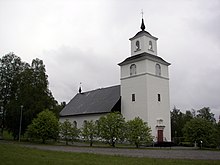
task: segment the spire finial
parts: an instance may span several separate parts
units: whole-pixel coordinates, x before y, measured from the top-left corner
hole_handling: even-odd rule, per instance
[[[81,85],[83,83],[80,82],[79,92],[81,95],[82,90]]]
[[[141,28],[143,32],[145,29],[144,21],[143,17],[144,13],[142,8],[141,12],[142,18]]]

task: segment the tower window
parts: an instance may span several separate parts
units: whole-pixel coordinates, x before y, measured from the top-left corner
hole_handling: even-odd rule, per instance
[[[149,41],[149,50],[152,50],[153,52],[153,46],[152,41]]]
[[[135,100],[135,94],[132,94],[132,102],[136,101]]]
[[[161,96],[162,95],[158,94],[158,102],[162,101],[161,100]]]
[[[161,66],[158,64],[156,64],[155,67],[155,71],[157,76],[161,76]]]
[[[136,51],[140,50],[140,42],[138,41],[137,40],[135,44],[136,48]]]
[[[130,74],[131,76],[136,74],[136,65],[134,64],[133,63],[130,67]]]

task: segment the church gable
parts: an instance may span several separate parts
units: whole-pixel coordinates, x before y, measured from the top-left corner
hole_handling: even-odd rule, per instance
[[[120,111],[120,84],[116,86],[108,87],[86,92],[80,93],[77,94],[64,108],[60,113],[60,117],[69,116],[83,115],[90,114],[96,114],[107,113],[113,111]]]

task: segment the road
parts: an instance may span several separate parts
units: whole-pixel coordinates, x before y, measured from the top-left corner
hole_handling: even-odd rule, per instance
[[[169,149],[170,148],[162,149],[154,149],[156,148],[148,149],[135,149],[115,148],[108,148],[88,147],[68,146],[47,145],[23,144],[22,143],[23,146],[33,148],[44,150],[59,151],[67,152],[88,153],[98,154],[113,155],[118,155],[132,157],[140,157],[157,158],[161,158],[182,159],[190,159],[211,160],[220,160],[220,151],[199,150],[188,149],[184,148],[174,148],[176,147]]]

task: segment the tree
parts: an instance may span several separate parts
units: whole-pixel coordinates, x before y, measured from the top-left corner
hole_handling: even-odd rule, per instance
[[[89,141],[90,142],[90,146],[94,145],[93,144],[93,141],[95,137],[96,137],[98,132],[97,125],[93,120],[89,121],[84,122],[83,126],[81,130],[81,133],[85,140]]]
[[[115,143],[123,137],[123,133],[125,126],[125,121],[123,117],[120,113],[114,112],[116,113],[110,113],[105,116],[100,117],[99,121],[99,129],[100,137],[107,141],[111,146],[115,147]]]
[[[7,54],[1,58],[0,59],[0,103],[1,105],[0,106],[3,107],[2,121],[1,125],[2,129],[1,132],[3,135],[3,130],[5,126],[5,117],[7,113],[8,115],[8,108],[11,103],[11,101],[16,99],[17,95],[16,88],[17,90],[17,85],[16,81],[18,77],[19,73],[20,73],[24,70],[23,69],[24,64],[22,63],[20,58],[13,53],[8,53],[10,54]]]
[[[140,144],[146,144],[150,142],[152,142],[151,130],[150,127],[148,127],[147,123],[143,121],[143,120],[138,117],[136,117],[136,118],[127,122],[127,127],[126,132],[127,130],[127,138],[131,143],[136,145],[136,148],[139,148]]]
[[[73,130],[71,122],[68,121],[70,120],[66,120],[62,123],[60,123],[60,134],[61,138],[65,140],[66,144],[67,145],[68,145],[68,141],[72,140],[71,139],[72,133],[72,128]]]
[[[37,115],[37,118],[34,118],[32,122],[33,123],[28,126],[27,133],[28,137],[32,138],[41,139],[44,144],[48,139],[54,139],[56,140],[58,136],[59,132],[59,125],[58,120],[53,112],[49,111],[50,110],[46,110],[41,112]]]
[[[209,107],[205,107],[197,111],[198,112],[197,117],[206,119],[207,120],[213,123],[217,122],[216,121],[214,117],[214,116],[213,112],[212,114],[210,108]]]
[[[78,138],[80,133],[80,129],[79,129],[75,126],[73,126],[71,130],[71,139],[72,143]]]
[[[220,123],[219,121],[217,125],[216,123],[216,137],[215,135],[216,143],[216,147],[217,145],[220,150]]]
[[[177,109],[175,106],[172,112],[171,110],[171,136],[174,140],[175,143],[179,143],[180,142],[180,138],[184,136],[183,135],[182,129],[186,123],[192,119],[193,117],[193,115],[191,111],[186,111],[186,113],[185,114],[180,111],[180,109]]]
[[[21,134],[23,134],[27,128],[27,126],[31,123],[32,119],[36,117],[38,113],[39,113],[45,109],[49,109],[56,113],[57,118],[61,108],[55,100],[50,92],[46,72],[45,66],[42,60],[34,59],[30,66],[28,63],[22,62],[20,57],[16,56],[14,53],[10,53],[0,58],[0,103],[3,108],[3,116],[5,120],[2,121],[2,125],[6,127],[8,131],[12,133],[14,137],[14,139],[18,139],[21,105],[23,106],[23,116]]]
[[[212,143],[213,143],[213,134],[215,131],[215,130],[212,123],[209,121],[203,118],[194,118],[185,124],[185,125],[183,129],[184,136],[186,140],[192,142],[192,143],[196,142],[200,144],[201,140],[204,145],[208,145]]]

